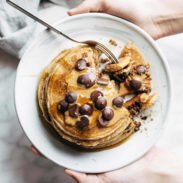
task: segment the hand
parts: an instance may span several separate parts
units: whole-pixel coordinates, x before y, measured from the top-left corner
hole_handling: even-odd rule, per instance
[[[77,183],[148,183],[182,183],[183,176],[182,171],[183,173],[183,160],[182,156],[183,152],[183,149],[178,149],[173,151],[168,150],[164,150],[160,148],[155,147],[148,153],[143,157],[134,163],[128,166],[118,170],[110,172],[98,174],[89,174],[81,173],[70,170],[65,170],[66,174],[72,177],[76,180]],[[33,153],[39,156],[42,156],[40,152],[34,147],[32,145],[31,149]]]
[[[176,151],[178,152],[171,153],[168,151],[163,150],[159,148],[155,148],[152,150],[142,158],[134,163],[128,166],[118,170],[111,172],[99,174],[86,174],[73,171],[69,170],[65,170],[66,174],[70,175],[71,176],[79,183],[148,183],[181,183],[183,178],[182,172],[183,170],[183,160],[181,151]]]
[[[165,36],[178,33],[183,32],[183,0],[177,0],[174,1],[170,0],[163,0],[165,1],[157,0],[140,0],[136,1],[132,0],[85,0],[82,4],[77,7],[73,9],[68,11],[68,15],[73,15],[82,13],[95,12],[102,12],[117,16],[123,18],[132,22],[139,26],[151,35],[154,39],[158,39]]]
[[[31,144],[31,149],[32,153],[38,156],[45,157],[32,145]]]

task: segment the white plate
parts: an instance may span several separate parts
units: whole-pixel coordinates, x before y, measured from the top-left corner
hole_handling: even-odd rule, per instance
[[[153,145],[159,137],[160,134],[165,125],[166,120],[169,113],[170,104],[172,96],[170,75],[167,63],[161,52],[154,41],[142,30],[136,26],[122,19],[103,14],[84,14],[66,18],[55,25],[65,33],[79,40],[94,39],[105,43],[111,38],[118,40],[119,47],[130,41],[134,42],[139,47],[146,59],[150,62],[152,75],[153,91],[158,92],[159,100],[153,108],[153,121],[145,124],[142,128],[142,132],[138,132],[122,144],[114,148],[97,152],[81,152],[67,145],[65,145],[57,140],[42,122],[39,116],[39,112],[36,97],[36,93],[39,76],[42,71],[61,50],[74,46],[74,44],[62,37],[48,31],[45,31],[41,33],[24,55],[18,67],[15,88],[15,102],[18,116],[21,124],[26,134],[34,146],[46,157],[56,163],[67,168],[83,172],[94,173],[109,171],[123,167],[133,162],[145,154]],[[118,54],[118,50],[114,50],[115,54]]]

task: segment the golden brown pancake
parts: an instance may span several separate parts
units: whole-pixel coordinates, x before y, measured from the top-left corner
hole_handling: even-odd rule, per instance
[[[38,96],[39,106],[43,116],[47,122],[49,122],[61,136],[64,139],[72,143],[87,149],[96,149],[103,148],[117,144],[135,132],[135,127],[136,127],[131,114],[127,107],[123,106],[121,100],[121,85],[124,83],[111,79],[111,74],[116,75],[128,68],[134,58],[133,53],[133,50],[131,54],[122,54],[119,59],[119,63],[115,65],[113,64],[106,65],[104,72],[100,70],[101,63],[99,58],[101,53],[92,47],[86,46],[82,46],[63,51],[52,62],[43,72],[41,76],[38,88]],[[94,99],[90,96],[96,91],[102,93],[102,94]],[[136,56],[135,57],[137,61],[142,59],[141,54],[140,56],[135,52]],[[125,86],[130,93],[137,93],[132,89],[130,89]],[[138,64],[145,65],[145,60],[138,62]],[[132,74],[123,82],[130,82],[129,79]],[[133,64],[133,70],[137,65]],[[144,74],[140,74],[141,79]],[[143,91],[149,94],[149,91]]]
[[[46,121],[50,123],[51,122],[48,112],[46,104],[47,87],[47,82],[48,84],[49,77],[52,71],[55,67],[58,61],[62,59],[68,52],[68,50],[65,50],[54,59],[51,64],[47,66],[47,67],[43,72],[40,79],[38,89],[38,100],[39,106],[43,114],[43,118],[44,117]]]

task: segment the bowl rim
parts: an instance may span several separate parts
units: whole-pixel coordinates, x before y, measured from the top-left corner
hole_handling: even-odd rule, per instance
[[[160,129],[159,133],[154,139],[153,143],[150,145],[145,149],[143,154],[132,160],[124,166],[123,167],[125,167],[135,162],[145,155],[154,145],[162,134],[163,129],[167,126],[168,119],[170,115],[170,112],[172,105],[173,96],[172,79],[171,73],[167,60],[163,54],[161,50],[155,41],[156,40],[153,40],[151,36],[138,26],[128,21],[121,18],[103,13],[86,13],[82,14],[76,15],[70,17],[66,17],[61,20],[60,20],[52,25],[57,26],[66,22],[85,17],[93,18],[97,18],[97,17],[106,19],[110,19],[115,20],[121,23],[140,34],[141,36],[147,40],[147,41],[153,48],[161,59],[163,64],[164,64],[165,70],[167,76],[167,80],[169,92],[169,99],[167,103],[167,107],[165,113],[166,114],[164,119],[163,128]],[[115,168],[107,168],[109,169],[104,168],[103,170],[97,171],[84,171],[80,169],[81,168],[76,169],[67,165],[59,163],[52,157],[50,157],[43,152],[32,142],[31,138],[24,128],[23,123],[22,123],[19,115],[19,111],[17,102],[18,98],[18,87],[17,87],[19,72],[21,66],[24,61],[24,58],[26,54],[34,45],[38,40],[38,36],[47,30],[47,28],[45,28],[35,37],[37,38],[33,39],[31,43],[24,53],[18,65],[15,79],[14,90],[14,99],[15,111],[16,111],[19,122],[19,123],[25,134],[33,146],[35,146],[40,152],[45,157],[50,160],[56,164],[65,168],[73,170],[78,172],[93,173],[99,173],[113,171],[122,168],[122,166],[119,166]]]

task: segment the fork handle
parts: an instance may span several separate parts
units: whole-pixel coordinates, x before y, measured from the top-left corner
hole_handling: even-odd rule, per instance
[[[77,42],[77,41],[71,38],[63,33],[59,30],[49,24],[36,16],[29,12],[13,2],[9,0],[6,0],[6,2],[10,5],[23,13],[33,19],[46,27],[51,30],[58,34],[62,35],[63,36],[72,41]]]

